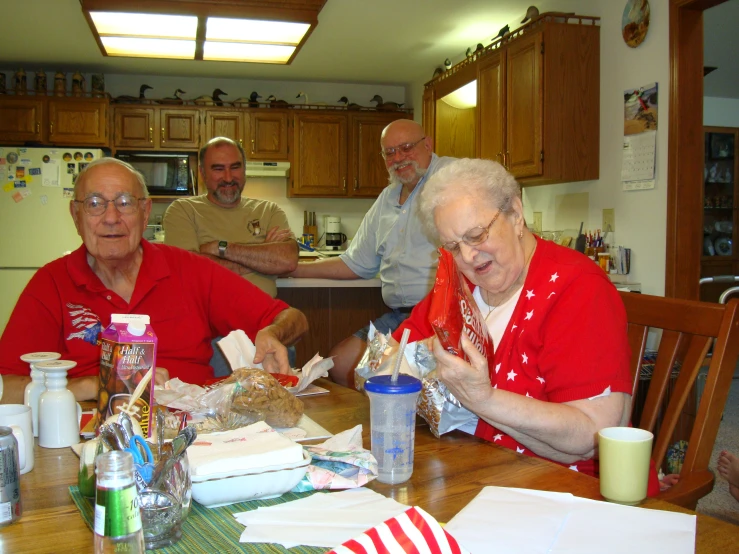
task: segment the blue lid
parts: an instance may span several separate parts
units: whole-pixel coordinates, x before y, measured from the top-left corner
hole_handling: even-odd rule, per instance
[[[392,382],[392,375],[386,375],[374,376],[364,382],[364,389],[369,392],[385,394],[406,394],[419,392],[422,387],[421,381],[414,377],[404,374],[399,374],[396,382]]]

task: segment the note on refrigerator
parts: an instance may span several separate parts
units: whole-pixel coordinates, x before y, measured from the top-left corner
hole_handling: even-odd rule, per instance
[[[42,182],[43,186],[51,186],[56,187],[60,186],[59,177],[59,165],[58,160],[52,159],[43,165],[42,170]]]
[[[656,131],[649,131],[640,134],[624,136],[621,179],[623,181],[639,181],[654,179],[656,144]]]

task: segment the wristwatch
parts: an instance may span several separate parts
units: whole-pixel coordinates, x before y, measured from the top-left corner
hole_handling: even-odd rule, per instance
[[[225,257],[226,249],[228,244],[227,241],[219,241],[218,246],[219,257],[223,258]]]

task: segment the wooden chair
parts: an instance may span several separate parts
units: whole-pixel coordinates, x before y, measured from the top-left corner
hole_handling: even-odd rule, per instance
[[[725,305],[621,292],[627,315],[633,385],[632,415],[635,405],[643,406],[639,420],[632,422],[634,426],[653,432],[655,436],[652,457],[657,468],[662,467],[668,447],[682,437],[689,441],[678,484],[660,494],[659,498],[695,510],[696,502],[713,489],[714,476],[708,466],[739,354],[739,299],[732,299]],[[645,398],[638,398],[639,383],[649,328],[663,330],[657,356]],[[693,418],[684,409],[693,403],[695,383],[705,357],[715,338],[715,343],[703,392],[697,407],[691,429],[684,428],[686,421]]]

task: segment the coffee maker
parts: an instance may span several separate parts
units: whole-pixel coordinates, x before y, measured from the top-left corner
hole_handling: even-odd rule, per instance
[[[344,242],[346,241],[346,235],[340,232],[340,217],[336,216],[326,216],[326,239],[325,243],[328,250],[339,250]]]

